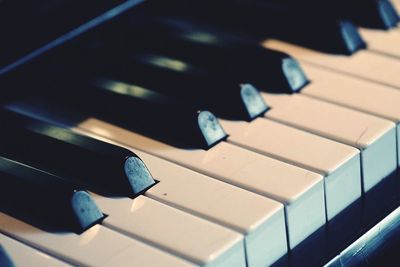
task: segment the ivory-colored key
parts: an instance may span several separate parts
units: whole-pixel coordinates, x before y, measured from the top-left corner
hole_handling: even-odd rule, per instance
[[[312,82],[302,89],[301,93],[316,98],[337,104],[384,118],[393,122],[397,125],[397,134],[400,138],[400,92],[393,88],[359,79],[339,74],[310,65],[304,65],[303,68]],[[400,139],[397,138],[397,151],[400,166]]]
[[[1,253],[4,253],[3,257],[7,257],[10,265],[5,265],[8,266],[22,267],[27,266],[37,266],[60,267],[66,267],[70,265],[59,260],[40,251],[28,246],[0,233],[0,263],[5,263],[1,260],[2,256]]]
[[[400,31],[394,29],[386,31],[382,30],[362,28],[358,30],[367,43],[370,50],[386,54],[386,55],[395,57],[400,58]]]
[[[363,179],[363,189],[365,193],[386,177],[393,173],[396,169],[397,165],[396,136],[396,130],[395,126],[392,122],[367,114],[318,100],[299,94],[291,95],[262,93],[271,108],[265,115],[266,117],[322,136],[359,148],[361,151],[361,160]]]
[[[267,119],[259,118],[251,122],[221,120],[222,125],[229,135],[227,141],[249,149],[278,159],[303,168],[311,170],[324,176],[327,219],[330,220],[352,203],[361,197],[361,184],[360,161],[359,151],[352,147],[312,134]]]
[[[103,225],[126,235],[143,241],[170,253],[174,254],[198,265],[203,266],[241,266],[245,265],[245,258],[243,238],[240,234],[216,224],[210,222],[161,203],[144,196],[140,196],[134,199],[124,198],[109,198],[97,195],[93,195],[94,199],[101,209],[109,216],[104,219]]]
[[[152,174],[160,182],[144,193],[148,197],[222,225],[240,233],[245,237],[246,259],[248,266],[266,266],[272,264],[286,254],[287,248],[283,205],[275,201],[209,177],[143,152],[126,147],[137,154],[146,164]],[[85,133],[91,136],[109,142],[115,142],[96,135]]]
[[[289,247],[293,248],[325,224],[325,210],[323,184],[322,176],[313,172],[302,169],[261,155],[224,142],[221,142],[207,151],[199,149],[188,150],[177,148],[94,118],[91,118],[79,124],[78,128],[107,138],[129,147],[133,147],[184,166],[209,176],[278,201],[285,204],[285,210],[288,233]]]
[[[354,76],[371,81],[391,86],[400,89],[400,75],[398,75],[400,68],[400,60],[368,51],[359,51],[350,56],[340,55],[332,55],[305,48],[273,39],[268,39],[261,44],[265,47],[285,52],[296,58],[297,58],[305,64],[310,64],[341,73]]]
[[[107,228],[101,225],[95,225],[81,234],[69,233],[54,233],[46,232],[10,216],[0,212],[0,231],[8,235],[17,240],[69,263],[76,266],[110,266],[137,266],[169,266],[173,267],[178,266],[186,267],[193,266],[191,263],[154,248],[141,242],[123,235]]]

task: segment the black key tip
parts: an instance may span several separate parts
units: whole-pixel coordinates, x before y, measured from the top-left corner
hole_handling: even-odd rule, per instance
[[[243,102],[248,113],[250,117],[250,119],[253,119],[264,114],[268,109],[268,107],[264,101],[263,97],[261,96],[259,92],[255,87],[250,84],[241,84],[241,89],[240,91]]]
[[[366,44],[362,38],[354,24],[348,21],[344,20],[340,21],[339,20],[339,24],[342,37],[347,50],[348,54],[352,54],[358,50],[366,48]]]
[[[286,78],[292,93],[298,92],[305,86],[309,83],[309,81],[307,77],[297,61],[292,58],[288,57],[282,59],[282,69],[284,74]]]
[[[104,218],[104,216],[92,198],[87,192],[83,191],[75,191],[71,199],[71,206],[75,216],[76,216],[81,232],[89,228]]]
[[[128,179],[132,189],[133,195],[137,195],[146,190],[152,186],[156,183],[152,176],[143,162],[140,158],[133,156],[129,156],[125,161],[124,167],[125,173]]]
[[[198,114],[198,125],[203,136],[208,147],[210,147],[225,139],[226,139],[227,135],[226,133],[215,116],[215,115],[208,111],[199,111]]]
[[[398,24],[399,20],[399,15],[393,6],[388,0],[381,0],[383,1],[378,1],[378,11],[382,21],[383,25],[386,29],[389,29],[394,27]]]

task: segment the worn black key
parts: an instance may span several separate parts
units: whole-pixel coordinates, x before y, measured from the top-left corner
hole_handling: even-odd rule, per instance
[[[0,180],[1,184],[0,191],[0,210],[12,216],[16,217],[36,226],[54,231],[71,231],[79,233],[90,227],[103,219],[104,216],[88,193],[77,186],[62,178],[15,161],[0,156]]]
[[[140,158],[129,150],[75,133],[70,130],[24,116],[13,112],[2,110],[0,114],[0,121],[8,127],[3,127],[0,143],[0,154],[7,157],[72,180],[84,184],[93,190],[103,193],[133,197],[152,186],[155,182],[153,178]]]

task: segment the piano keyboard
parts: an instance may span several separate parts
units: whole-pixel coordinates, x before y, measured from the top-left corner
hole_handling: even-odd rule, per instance
[[[258,28],[243,32],[253,21],[247,13],[255,7],[273,13],[274,7],[257,0],[232,4],[221,2],[228,16],[243,8],[243,15],[230,23],[215,18],[211,10],[207,19],[199,15],[210,3],[200,4],[186,16],[179,11],[168,16],[174,5],[185,4],[177,0],[168,7],[147,1],[111,22],[70,42],[37,64],[27,65],[29,72],[41,67],[49,79],[27,77],[27,86],[39,90],[34,93],[24,88],[24,76],[16,76],[21,92],[4,96],[0,109],[0,119],[6,127],[1,131],[0,150],[0,178],[3,184],[0,190],[0,266],[203,266],[212,267],[255,266],[397,266],[394,250],[400,245],[397,227],[399,223],[400,184],[398,170],[400,163],[400,71],[400,30],[396,27],[384,30],[379,27],[392,23],[393,17],[387,0],[370,0],[383,15],[376,28],[367,28],[369,21],[360,15],[353,18],[361,37],[348,20],[338,24],[342,37],[334,36],[334,20],[354,17],[335,10],[320,23],[327,29],[325,33],[315,27],[304,28],[312,18],[306,18],[294,28],[302,31],[310,42],[301,43],[277,23],[282,35],[268,28],[259,42]],[[327,53],[313,34],[327,35],[336,53]],[[297,8],[294,2],[284,0],[280,12],[289,12],[286,7]],[[386,250],[381,255],[376,252],[367,253],[372,248],[381,249],[387,241]],[[148,36],[146,30],[159,32],[158,36]],[[10,85],[8,73],[4,71],[5,85]],[[400,11],[400,0],[391,2]],[[362,49],[364,40],[368,49]]]

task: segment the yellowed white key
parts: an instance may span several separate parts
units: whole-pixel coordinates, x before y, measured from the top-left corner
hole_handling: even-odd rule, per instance
[[[265,266],[270,265],[286,254],[287,246],[283,205],[275,201],[209,177],[143,152],[126,147],[142,158],[154,177],[160,182],[145,192],[146,196],[219,224],[239,232],[245,237],[246,259],[248,266]],[[114,142],[102,137],[91,134],[88,135],[109,142]]]
[[[350,56],[328,54],[276,40],[270,39],[261,43],[264,47],[285,52],[298,59],[304,64],[310,64],[335,71],[343,74],[350,75],[371,81],[391,86],[400,89],[400,75],[397,74],[400,70],[400,60],[364,50],[358,52]]]
[[[108,217],[106,217],[101,224],[136,239],[142,240],[149,244],[201,266],[241,266],[245,265],[245,256],[243,240],[243,236],[238,233],[208,221],[153,200],[144,196],[139,196],[133,200],[128,198],[109,198],[93,194],[93,197],[98,205]]]
[[[173,267],[178,266],[186,267],[193,266],[191,263],[154,248],[141,242],[123,235],[107,228],[101,225],[95,225],[81,234],[69,233],[54,233],[46,232],[10,216],[0,212],[0,231],[17,240],[71,264],[75,266],[105,266],[109,267],[114,266],[151,266],[155,267],[162,266],[169,266]]]
[[[400,166],[400,91],[393,88],[359,79],[339,74],[310,65],[304,65],[303,68],[312,82],[300,92],[306,95],[323,100],[381,117],[391,121],[396,124],[397,136],[397,145],[399,164]]]
[[[0,259],[2,258],[2,253],[4,253],[3,257],[7,257],[9,262],[10,266],[20,267],[29,266],[39,266],[58,267],[62,267],[73,266],[66,263],[44,253],[40,251],[28,246],[13,239],[0,233]],[[2,261],[4,264],[4,258],[3,261],[0,260],[0,264]]]
[[[272,94],[262,93],[266,101],[272,107],[265,115],[266,117],[340,142],[356,147],[361,150],[361,155],[363,186],[364,193],[368,191],[382,180],[392,174],[397,169],[396,131],[395,124],[389,121],[367,114],[336,105],[321,101],[299,94],[290,95],[282,94]]]
[[[218,144],[207,151],[199,149],[187,150],[174,147],[94,118],[91,118],[79,124],[78,128],[110,139],[127,146],[136,148],[184,166],[209,176],[278,201],[285,204],[285,210],[288,233],[289,247],[293,248],[325,224],[325,208],[322,175],[296,167],[224,142]]]
[[[378,52],[383,53],[389,56],[400,57],[400,31],[393,29],[387,31],[383,30],[374,29],[360,28],[359,31],[363,38],[368,44],[368,49],[374,51]]]
[[[327,219],[330,220],[352,203],[361,197],[361,186],[360,157],[358,149],[312,134],[267,119],[259,118],[251,122],[221,120],[222,125],[229,135],[227,141],[257,152],[270,156],[297,166],[311,170],[324,176]]]

